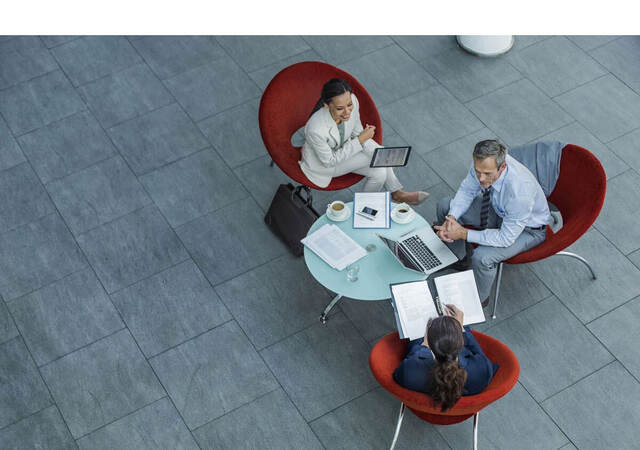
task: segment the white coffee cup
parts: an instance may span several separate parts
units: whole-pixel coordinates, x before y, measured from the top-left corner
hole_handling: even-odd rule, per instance
[[[344,202],[337,200],[327,205],[327,214],[332,217],[337,218],[338,218],[344,215],[346,211],[346,206]]]
[[[410,218],[413,213],[413,211],[409,205],[405,203],[399,203],[394,209],[395,214],[396,218],[400,220],[400,221],[407,220]]]

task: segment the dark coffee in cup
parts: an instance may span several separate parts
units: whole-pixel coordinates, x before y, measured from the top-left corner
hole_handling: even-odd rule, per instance
[[[344,209],[344,205],[343,203],[333,202],[331,206],[334,211],[338,212],[343,210]]]
[[[398,212],[401,214],[405,214],[409,212],[408,209],[404,208],[400,208],[399,210],[398,208]]]

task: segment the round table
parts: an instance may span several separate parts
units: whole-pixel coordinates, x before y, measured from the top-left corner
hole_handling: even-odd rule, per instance
[[[328,223],[334,224],[364,248],[371,243],[377,247],[355,263],[359,266],[358,280],[354,282],[348,281],[346,275],[346,269],[339,271],[331,267],[311,250],[305,246],[304,255],[306,264],[310,272],[318,282],[337,295],[325,309],[320,317],[321,322],[325,323],[328,314],[332,307],[344,296],[355,299],[373,301],[382,300],[391,298],[389,284],[394,283],[422,280],[426,278],[426,274],[420,274],[407,269],[398,262],[375,233],[396,239],[402,235],[416,229],[422,228],[428,225],[425,219],[416,212],[414,220],[407,224],[398,224],[392,221],[390,229],[353,229],[353,215],[348,219],[341,222],[334,222],[327,218],[326,214],[319,217],[309,230],[308,234],[312,233],[320,227]],[[352,202],[346,204],[352,211]]]

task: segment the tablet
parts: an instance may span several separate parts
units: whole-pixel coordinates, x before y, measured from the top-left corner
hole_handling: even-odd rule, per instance
[[[409,156],[411,150],[411,146],[405,146],[403,147],[384,147],[376,148],[370,163],[370,167],[395,167],[404,166],[407,164]]]

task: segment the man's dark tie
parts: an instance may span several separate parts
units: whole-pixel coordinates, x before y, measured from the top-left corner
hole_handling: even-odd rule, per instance
[[[491,202],[491,192],[492,188],[491,186],[483,191],[483,196],[481,208],[480,219],[480,229],[483,230],[487,228],[488,221],[489,209]]]

